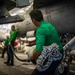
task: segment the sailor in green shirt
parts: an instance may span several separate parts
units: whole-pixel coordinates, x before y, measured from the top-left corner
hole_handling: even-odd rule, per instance
[[[17,36],[17,31],[16,30],[12,30],[12,31],[10,35],[9,42],[12,43],[14,42]]]
[[[35,50],[39,52],[42,52],[43,48],[43,46],[48,46],[52,44],[53,43],[57,43],[59,46],[59,51],[62,50],[62,45],[60,41],[60,38],[54,26],[51,24],[44,21],[41,21],[40,24],[39,28],[37,29],[36,36],[36,49]]]
[[[16,39],[17,35],[17,31],[15,30],[15,26],[13,25],[12,24],[11,29],[12,31],[9,38],[9,47],[8,52],[8,56],[7,63],[6,61],[7,66],[13,66],[14,64],[14,59],[13,52],[11,46],[14,48],[14,43]]]
[[[4,58],[4,55],[5,53],[8,49],[9,37],[7,34],[6,38],[3,43],[4,44],[4,48],[2,54],[2,56],[0,57]]]
[[[43,46],[48,46],[52,44],[52,43],[56,43],[59,47],[59,51],[62,52],[63,46],[62,48],[62,44],[60,40],[60,36],[58,35],[57,31],[53,25],[49,23],[44,21],[43,18],[43,16],[40,10],[35,9],[33,10],[29,13],[29,14],[33,23],[34,23],[34,25],[38,27],[36,33],[36,47],[34,51],[33,50],[33,54],[31,58],[32,62],[35,63],[34,60],[38,58],[38,57],[41,53],[43,50]],[[51,64],[54,65],[49,67],[49,72],[48,70],[41,72],[37,70],[37,68],[33,71],[31,75],[55,75],[52,73],[54,73],[56,68],[59,64],[61,61],[62,60],[58,61]],[[51,67],[55,66],[54,67],[54,68]]]

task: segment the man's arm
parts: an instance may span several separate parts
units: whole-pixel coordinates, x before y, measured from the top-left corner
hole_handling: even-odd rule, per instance
[[[38,57],[41,53],[42,52],[45,41],[46,37],[45,39],[45,30],[41,28],[37,30],[39,31],[36,32],[36,47],[33,53],[32,59],[34,59],[34,60],[38,58]]]
[[[38,57],[41,53],[42,52],[37,52],[35,49],[33,52],[33,56],[32,54],[31,60],[34,60],[38,58]]]

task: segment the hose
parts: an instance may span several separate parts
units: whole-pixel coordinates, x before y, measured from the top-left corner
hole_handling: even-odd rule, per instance
[[[14,51],[14,47],[13,49],[12,45],[10,45],[12,49],[12,51],[14,55],[16,58],[17,59],[22,62],[30,62],[30,60],[28,59],[22,59],[18,58]]]

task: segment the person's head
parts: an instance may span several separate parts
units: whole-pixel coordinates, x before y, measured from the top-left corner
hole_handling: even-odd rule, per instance
[[[29,14],[33,23],[37,26],[39,26],[39,24],[42,20],[43,22],[43,16],[41,11],[37,9],[33,9]]]
[[[11,30],[15,30],[15,26],[13,24],[11,27]]]

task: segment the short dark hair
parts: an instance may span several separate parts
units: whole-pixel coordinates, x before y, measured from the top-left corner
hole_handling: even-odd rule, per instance
[[[15,28],[15,26],[14,25],[10,26]]]
[[[35,19],[35,20],[40,22],[41,21],[43,20],[43,16],[41,11],[37,9],[33,9],[29,14],[31,18],[31,19]]]

